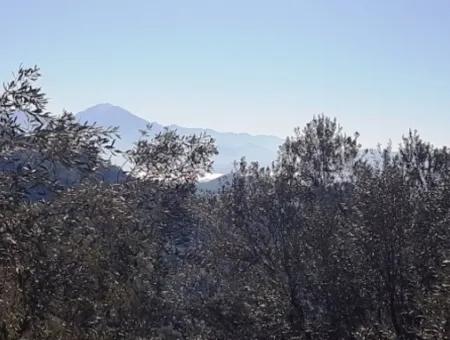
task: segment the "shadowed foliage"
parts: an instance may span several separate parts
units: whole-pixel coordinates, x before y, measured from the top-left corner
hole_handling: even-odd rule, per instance
[[[0,340],[25,339],[418,339],[448,339],[450,330],[449,259],[450,205],[450,154],[446,148],[436,148],[421,139],[417,132],[408,132],[396,153],[389,148],[376,151],[378,162],[371,162],[357,142],[358,134],[347,136],[337,122],[323,115],[316,117],[281,146],[278,158],[270,168],[240,160],[230,178],[230,184],[213,193],[196,192],[196,180],[212,167],[212,158],[217,152],[213,139],[205,135],[180,136],[175,131],[163,130],[152,137],[144,131],[131,150],[117,150],[114,141],[118,138],[116,129],[78,123],[70,113],[56,115],[46,112],[46,98],[36,83],[40,75],[38,68],[20,69],[14,80],[5,84],[0,99]],[[108,159],[119,152],[127,161],[127,173],[112,166]]]

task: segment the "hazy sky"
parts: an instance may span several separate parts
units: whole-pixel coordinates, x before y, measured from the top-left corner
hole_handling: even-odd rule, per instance
[[[363,144],[369,146],[392,139],[396,142],[410,127],[418,129],[426,139],[438,145],[450,144],[450,0],[353,0],[268,1],[260,0],[160,0],[119,1],[107,0],[13,0],[0,0],[0,80],[8,80],[19,65],[40,65],[44,75],[42,85],[51,98],[50,109],[60,112],[63,108],[76,112],[98,103],[107,102],[122,106],[150,120],[196,127],[209,127],[224,131],[242,131],[283,136],[290,134],[294,126],[302,125],[315,114],[322,113],[337,117],[348,132],[359,130]]]

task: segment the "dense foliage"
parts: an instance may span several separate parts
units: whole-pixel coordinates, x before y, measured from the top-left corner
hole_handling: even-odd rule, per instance
[[[164,131],[151,138],[145,131],[132,150],[115,150],[116,130],[80,123],[69,113],[56,116],[45,111],[46,98],[34,82],[40,77],[38,68],[20,69],[14,80],[5,84],[0,99],[0,339],[408,339],[448,339],[450,335],[449,253],[450,211],[450,152],[445,148],[436,148],[425,142],[414,132],[407,134],[397,153],[388,148],[364,153],[357,142],[358,135],[346,136],[337,122],[324,116],[316,117],[280,147],[279,157],[269,169],[246,163],[244,159],[237,165],[231,181],[218,192],[197,194],[195,185],[198,177],[211,168],[211,156],[218,152],[209,136],[180,136],[174,131]],[[121,151],[129,163],[129,171],[125,173],[109,164],[108,156]]]

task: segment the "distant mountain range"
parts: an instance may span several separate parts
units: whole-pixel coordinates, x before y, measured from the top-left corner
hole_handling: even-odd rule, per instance
[[[244,155],[248,161],[257,161],[262,165],[269,165],[276,157],[279,146],[283,141],[282,139],[274,136],[264,135],[252,135],[244,133],[219,132],[211,129],[203,128],[188,128],[170,124],[167,128],[176,130],[180,134],[184,135],[197,134],[204,132],[214,138],[219,152],[214,161],[214,172],[223,174],[228,173],[233,169],[233,162],[238,160]],[[120,107],[109,104],[99,104],[76,114],[77,119],[81,122],[95,123],[100,126],[109,127],[118,127],[121,138],[115,144],[121,149],[129,149],[132,145],[140,136],[139,130],[145,129],[146,125],[152,124],[152,133],[158,133],[166,127],[156,122],[150,122]]]

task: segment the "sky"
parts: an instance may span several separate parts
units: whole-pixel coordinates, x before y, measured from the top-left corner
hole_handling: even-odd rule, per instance
[[[392,140],[395,145],[409,128],[417,129],[424,138],[436,145],[450,145],[450,0],[313,0],[307,1],[267,0],[88,0],[0,0],[0,81],[8,81],[21,64],[25,66],[38,65],[43,74],[40,84],[50,98],[49,109],[55,112],[66,110],[77,112],[96,104],[106,102],[121,106],[151,121],[193,127],[205,127],[218,130],[284,136],[291,135],[295,126],[302,126],[316,114],[322,113],[337,118],[348,134],[358,130],[363,146],[370,147]]]

